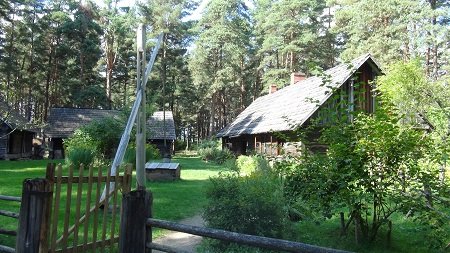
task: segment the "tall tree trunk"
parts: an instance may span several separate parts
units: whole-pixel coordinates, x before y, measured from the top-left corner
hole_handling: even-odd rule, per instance
[[[50,84],[52,73],[53,68],[52,65],[53,49],[54,48],[50,47],[50,53],[48,57],[47,73],[46,80],[44,98],[44,106],[43,115],[44,113],[43,121],[46,122],[48,118],[48,114],[50,95],[49,91],[50,89]]]
[[[211,101],[210,113],[209,124],[208,137],[212,137],[212,136],[215,131],[215,113],[216,109],[215,92],[212,96]]]

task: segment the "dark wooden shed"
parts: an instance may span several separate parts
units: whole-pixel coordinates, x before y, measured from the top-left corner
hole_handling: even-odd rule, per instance
[[[174,153],[174,142],[176,138],[175,125],[172,112],[167,110],[164,117],[164,111],[157,111],[147,120],[147,141],[152,144],[153,144],[159,149],[162,156],[164,157]]]
[[[8,160],[13,159],[29,158],[32,156],[33,148],[33,138],[38,131],[37,127],[32,124],[17,111],[8,106],[5,102],[1,101],[0,106],[0,159],[4,159]]]
[[[47,123],[49,125],[44,129],[44,134],[48,140],[48,144],[50,151],[49,158],[64,158],[64,153],[63,140],[69,137],[78,129],[82,126],[87,124],[95,120],[101,120],[108,117],[118,117],[120,112],[116,110],[91,109],[81,108],[51,108]]]

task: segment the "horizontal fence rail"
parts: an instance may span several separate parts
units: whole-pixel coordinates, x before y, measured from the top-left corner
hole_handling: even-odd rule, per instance
[[[19,218],[19,214],[14,212],[4,210],[0,210],[0,215],[3,216],[9,217],[17,219]]]
[[[146,225],[161,228],[201,236],[241,244],[262,248],[274,250],[281,250],[291,252],[320,253],[342,253],[349,252],[340,250],[322,247],[296,242],[259,236],[250,235],[227,231],[218,229],[199,227],[181,224],[173,222],[150,218],[146,221]],[[167,252],[179,252],[172,248],[148,242],[147,247],[152,248],[154,247]]]
[[[15,249],[13,249],[13,248],[1,245],[0,246],[0,252],[9,253],[15,253]]]
[[[0,195],[0,200],[11,201],[21,202],[21,197],[10,196],[4,195]]]
[[[0,210],[0,216],[10,217],[11,218],[18,219],[19,217],[19,213],[9,211],[5,210]],[[21,202],[21,197],[2,195],[0,195],[0,200],[4,201],[8,201]],[[0,234],[2,235],[13,236],[17,236],[17,231],[15,230],[11,230],[0,228]],[[0,245],[0,253],[14,253],[15,249],[4,245]]]

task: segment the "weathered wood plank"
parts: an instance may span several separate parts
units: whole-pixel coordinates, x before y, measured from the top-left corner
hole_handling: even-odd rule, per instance
[[[75,248],[78,250],[84,250],[85,248],[85,246],[83,245],[77,245],[79,246],[73,247],[68,247],[65,252],[61,249],[56,251],[58,253],[69,253],[74,252],[74,250]],[[97,246],[102,244],[102,241],[98,241],[94,242],[91,242],[86,245],[86,249],[87,250],[82,252],[85,252],[89,250],[92,250],[97,247]],[[115,237],[114,239],[107,239],[107,242],[113,244],[118,242],[119,241],[119,237]]]
[[[109,199],[110,195],[110,187],[111,171],[111,167],[108,167],[107,175],[106,188],[106,192],[107,194],[105,196],[103,208],[103,214],[102,231],[102,235],[101,240],[105,243],[102,243],[102,245],[101,252],[105,252],[104,251],[106,244],[107,223],[108,219],[107,220],[108,214]]]
[[[113,195],[113,199],[112,212],[111,217],[112,215],[112,220],[110,234],[110,239],[113,238],[114,238],[115,234],[116,213],[117,207],[117,202],[118,188],[119,190],[117,183],[115,188],[114,186]],[[110,249],[112,245],[113,244],[109,244]],[[116,171],[118,171],[117,168]]]
[[[122,206],[122,216],[120,226],[119,253],[139,253],[146,252],[146,243],[150,243],[147,239],[146,226],[142,221],[147,219],[151,215],[150,211],[151,207],[151,193],[144,190],[135,190],[137,191],[132,191],[123,195]]]
[[[88,187],[87,195],[86,200],[86,209],[84,226],[84,230],[83,245],[82,252],[86,252],[87,250],[88,245],[89,219],[91,211],[90,210],[90,205],[92,192],[93,178],[93,168],[92,164],[89,168]]]
[[[0,252],[5,253],[14,253],[16,252],[15,249],[12,248],[7,246],[1,245],[0,246]]]
[[[40,240],[41,244],[40,248],[40,252],[48,252],[49,250],[49,240],[51,229],[51,219],[53,199],[54,182],[55,176],[55,170],[56,164],[54,163],[48,163],[46,169],[46,180],[48,181],[50,185],[51,193],[49,200],[45,203],[44,210],[44,214],[43,218],[41,231],[40,236]]]
[[[17,231],[13,230],[7,230],[0,228],[0,234],[12,236],[16,236],[17,235]]]
[[[80,181],[83,183],[88,183],[89,179],[89,177],[75,177],[70,181],[73,183],[79,183]],[[122,183],[122,177],[118,176],[111,176],[111,177],[110,181],[113,182]],[[106,176],[99,176],[101,177],[95,176],[94,175],[93,180],[96,181],[100,180],[100,182],[106,182],[107,178]],[[69,180],[69,177],[67,176],[63,176],[61,180],[61,181],[63,184],[67,184]]]
[[[51,235],[50,246],[50,252],[55,252],[57,244],[57,233],[59,217],[60,196],[61,190],[62,165],[60,163],[57,167],[56,178],[55,194],[54,201],[54,205],[52,221]]]
[[[19,218],[19,214],[14,212],[4,210],[0,210],[0,215],[13,218],[17,219]]]
[[[77,188],[76,210],[75,213],[75,221],[73,233],[74,235],[73,243],[73,247],[79,246],[78,245],[78,238],[79,224],[81,224],[79,221],[80,217],[80,213],[81,203],[82,192],[83,182],[80,180],[79,180]],[[84,165],[81,164],[79,167],[78,177],[83,177]],[[78,248],[74,248],[75,250],[76,253],[78,249]]]
[[[14,196],[0,195],[0,200],[11,201],[21,202],[21,198],[19,197]]]
[[[101,183],[103,182],[101,180],[102,176],[102,172],[101,168],[98,168],[97,175],[98,175],[96,189],[96,193],[95,206],[99,206],[100,204],[100,189],[102,185]],[[99,212],[98,208],[95,208],[94,213],[93,232],[93,241],[96,242],[97,240],[98,220],[98,212]],[[93,252],[97,252],[96,251],[97,244],[94,244],[93,247]]]
[[[65,207],[64,222],[64,226],[62,238],[61,242],[62,244],[62,250],[67,249],[68,245],[68,238],[69,232],[68,234],[69,226],[69,220],[71,207],[72,187],[73,172],[74,168],[72,164],[69,168],[69,176],[67,186],[66,203]]]
[[[174,231],[182,232],[200,236],[232,242],[262,248],[292,252],[319,253],[345,253],[345,251],[322,247],[297,242],[251,235],[244,234],[211,228],[199,227],[181,224],[173,222],[155,219],[147,219],[147,225],[167,229]]]
[[[47,211],[48,201],[50,201],[52,192],[51,185],[47,179],[27,179],[23,181],[22,202],[20,210],[18,232],[16,240],[16,252],[19,253],[26,252],[37,253],[41,247],[40,237],[42,236],[41,230],[45,221],[45,215]]]

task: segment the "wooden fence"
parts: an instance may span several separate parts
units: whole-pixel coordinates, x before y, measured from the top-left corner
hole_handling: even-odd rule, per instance
[[[153,243],[151,237],[152,231],[152,227],[156,227],[216,239],[229,242],[233,242],[238,244],[279,251],[288,252],[331,253],[346,253],[344,251],[296,242],[232,232],[218,229],[190,226],[162,220],[153,219],[151,210],[152,208],[152,197],[151,193],[144,190],[136,190],[123,195],[123,211],[121,223],[121,230],[119,248],[119,253],[132,253],[151,252],[152,248],[160,251],[173,253],[177,252],[179,253],[184,252],[179,249],[174,248],[168,245],[162,245]]]
[[[127,166],[123,175],[111,176],[111,168],[104,174],[101,168],[95,169],[91,166],[86,171],[83,165],[76,169],[72,166],[64,169],[62,165],[48,164],[46,172],[46,179],[39,179],[25,180],[23,184],[22,203],[19,222],[19,228],[15,252],[97,252],[97,250],[104,252],[106,248],[113,248],[117,246],[118,238],[118,227],[117,222],[120,218],[120,205],[121,199],[117,197],[118,191],[129,192],[131,187],[131,166]],[[101,200],[101,191],[106,184],[106,197]],[[63,171],[67,172],[68,176],[63,176]]]
[[[12,218],[17,219],[19,218],[19,214],[14,212],[4,210],[0,210],[0,215],[3,216]],[[5,201],[10,201],[21,202],[21,198],[19,197],[12,196],[0,195],[0,200]],[[15,236],[17,235],[17,231],[16,230],[12,230],[0,228],[0,234],[11,236]],[[15,252],[16,251],[12,248],[4,245],[0,245],[0,252],[11,253]]]

